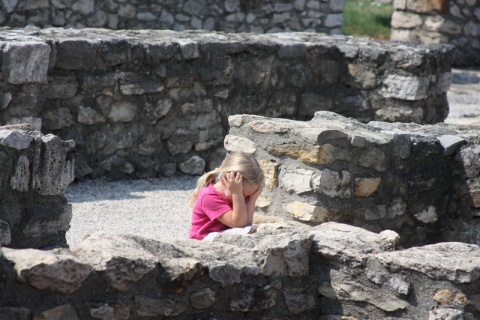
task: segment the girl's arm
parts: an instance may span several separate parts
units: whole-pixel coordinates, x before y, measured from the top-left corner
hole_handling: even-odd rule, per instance
[[[217,218],[220,222],[232,228],[243,227],[247,226],[248,221],[247,208],[243,194],[243,177],[240,173],[228,172],[222,179],[222,181],[226,187],[230,190],[232,198],[232,205],[233,209],[227,212],[221,216]]]
[[[247,217],[247,225],[249,226],[253,224],[253,216],[254,214],[256,201],[260,195],[263,189],[264,183],[262,180],[257,190],[253,194],[249,196],[247,202],[246,201]]]

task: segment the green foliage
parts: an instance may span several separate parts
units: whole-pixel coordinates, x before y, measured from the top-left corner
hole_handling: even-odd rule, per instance
[[[393,13],[393,5],[389,4],[378,4],[373,1],[361,0],[346,0],[346,4],[344,10],[343,34],[347,35],[373,38],[379,40],[388,40],[390,37],[390,29],[391,17]]]

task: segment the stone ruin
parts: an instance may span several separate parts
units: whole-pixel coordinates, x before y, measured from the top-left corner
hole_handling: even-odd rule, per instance
[[[72,213],[71,207],[64,196],[64,190],[74,179],[74,166],[73,151],[75,144],[73,140],[63,141],[57,136],[50,134],[44,135],[37,131],[33,130],[27,125],[12,125],[0,127],[0,162],[1,166],[0,179],[0,245],[21,248],[42,248],[51,246],[66,245],[65,233],[69,230]]]
[[[323,320],[388,319],[476,319],[480,317],[480,250],[476,226],[479,204],[480,151],[476,126],[428,125],[379,122],[388,114],[408,120],[413,115],[422,122],[441,122],[448,110],[445,94],[448,89],[453,49],[448,46],[427,46],[414,49],[410,45],[368,42],[345,37],[331,38],[313,34],[262,36],[161,32],[169,41],[146,40],[144,32],[127,31],[111,34],[99,31],[27,30],[2,32],[1,122],[31,124],[12,125],[0,129],[0,155],[8,170],[2,170],[2,198],[10,201],[1,207],[0,240],[10,245],[0,249],[0,319],[50,320],[79,319],[319,319]],[[214,143],[205,150],[196,150],[209,143],[212,116],[230,131],[223,142],[226,150],[245,150],[258,156],[267,174],[267,187],[258,208],[266,220],[259,224],[257,233],[249,236],[222,235],[213,242],[180,239],[173,241],[154,240],[132,235],[93,234],[73,249],[65,247],[64,235],[72,212],[62,192],[74,178],[73,159],[78,154],[84,169],[89,142],[103,141],[100,149],[91,149],[89,154],[104,153],[119,160],[111,164],[124,165],[135,146],[146,151],[143,160],[161,151],[169,155],[155,160],[181,169],[183,161],[207,162],[199,156],[211,156]],[[188,150],[176,153],[171,135],[163,135],[162,127],[176,119],[186,122],[175,134],[203,131],[204,139],[189,136],[176,145],[189,144]],[[258,100],[237,100],[262,84],[282,98],[260,110],[254,109],[255,101],[269,100],[255,90],[247,97]],[[166,143],[151,153],[135,138],[163,139]],[[202,77],[184,66],[199,67],[211,57],[220,57]],[[318,106],[327,106],[329,110],[358,115],[359,122],[331,112],[315,112]],[[110,131],[125,138],[112,146]],[[31,64],[19,62],[29,51]],[[309,122],[279,117],[305,118],[314,116]],[[56,34],[70,33],[68,37],[56,40]],[[228,102],[239,107],[225,111]],[[142,122],[152,126],[151,131],[143,129]],[[87,141],[85,132],[96,133]],[[101,165],[92,161],[91,171]],[[134,65],[143,72],[130,72]],[[156,120],[156,127],[144,119]],[[262,70],[269,58],[273,63]],[[261,82],[248,82],[258,76]],[[204,128],[195,125],[204,120]]]
[[[0,30],[2,70],[0,81],[0,123],[5,124],[28,122],[36,129],[57,135],[64,140],[75,140],[76,178],[106,176],[114,178],[132,177],[171,176],[177,173],[200,174],[206,169],[216,167],[224,157],[223,140],[228,130],[228,115],[244,113],[298,119],[311,119],[315,111],[328,110],[366,122],[371,120],[425,123],[443,122],[448,113],[447,93],[450,84],[454,47],[442,45],[420,45],[380,42],[341,36],[332,37],[314,33],[281,33],[264,35],[146,30],[115,31],[100,29],[5,29]]]
[[[293,1],[259,0],[159,0],[152,1],[142,0],[133,1],[113,0],[108,1],[94,0],[82,0],[78,1],[70,0],[55,1],[41,0],[37,1],[23,0],[2,0],[0,8],[0,25],[12,27],[19,27],[34,26],[42,28],[51,27],[61,27],[78,29],[87,27],[104,28],[117,30],[124,29],[162,29],[182,31],[188,29],[218,30],[230,32],[251,32],[260,33],[286,31],[304,31],[319,32],[329,34],[340,34],[343,20],[343,10],[346,0],[297,0]]]
[[[265,191],[257,209],[264,214],[257,233],[249,236],[221,235],[213,243],[188,239],[154,240],[132,235],[93,234],[73,249],[59,247],[49,250],[0,248],[0,319],[62,320],[67,319],[211,319],[320,319],[324,320],[357,319],[478,319],[480,315],[480,252],[476,222],[479,207],[480,151],[476,126],[426,125],[378,122],[363,123],[329,112],[317,112],[312,120],[307,122],[250,115],[234,115],[229,118],[230,131],[225,140],[225,148],[231,151],[241,149],[258,157],[267,175]],[[13,132],[24,132],[5,134],[0,144],[10,146],[20,144],[8,141],[30,141],[25,150],[39,149],[30,136],[42,141],[56,140],[60,151],[49,155],[63,155],[53,162],[61,164],[56,172],[64,172],[63,179],[55,179],[51,189],[61,190],[73,176],[69,155],[72,143],[31,131],[18,131],[18,126]],[[27,181],[25,173],[9,181]],[[38,191],[25,187],[19,193]]]
[[[454,64],[458,66],[478,66],[480,63],[480,2],[477,0],[394,0],[394,11],[391,24],[392,28],[390,40],[401,41],[409,41],[427,43],[447,43],[455,46],[456,50]]]

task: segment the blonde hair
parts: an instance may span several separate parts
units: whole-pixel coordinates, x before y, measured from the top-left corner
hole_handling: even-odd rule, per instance
[[[253,184],[259,184],[264,178],[264,173],[255,157],[250,154],[243,152],[233,152],[224,159],[220,167],[206,173],[199,178],[196,188],[191,195],[189,199],[188,205],[191,210],[194,207],[198,196],[201,190],[210,184],[215,183],[220,180],[225,173],[234,171],[242,174],[244,179]]]

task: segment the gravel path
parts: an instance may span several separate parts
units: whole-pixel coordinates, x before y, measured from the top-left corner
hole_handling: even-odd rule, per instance
[[[88,180],[72,183],[67,189],[65,193],[68,202],[72,204],[73,215],[71,223],[71,227],[66,236],[68,245],[72,248],[82,241],[83,237],[97,231],[101,231],[113,234],[135,234],[155,239],[170,238],[187,238],[190,221],[190,211],[187,206],[187,201],[190,194],[195,187],[198,177],[176,177],[174,178],[153,178],[147,179],[115,181],[99,180]]]
[[[100,180],[76,182],[71,184],[67,189],[65,195],[73,207],[73,216],[70,229],[67,233],[67,243],[73,248],[80,242],[84,236],[100,231],[115,234],[135,234],[157,239],[187,238],[191,214],[186,204],[189,196],[195,186],[198,177],[174,177],[172,178],[156,178],[135,180],[115,181]],[[480,69],[470,69],[464,70],[454,69],[452,84],[448,95],[450,110],[446,123],[466,124],[480,121]]]

